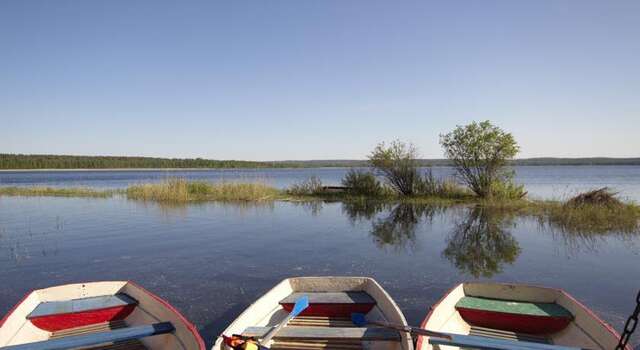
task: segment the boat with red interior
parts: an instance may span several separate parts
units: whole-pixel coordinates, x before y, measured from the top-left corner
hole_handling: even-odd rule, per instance
[[[170,349],[205,350],[205,345],[196,328],[169,303],[134,283],[126,281],[109,281],[71,284],[35,290],[25,296],[0,322],[0,350],[48,350],[67,349],[116,350],[166,350]]]

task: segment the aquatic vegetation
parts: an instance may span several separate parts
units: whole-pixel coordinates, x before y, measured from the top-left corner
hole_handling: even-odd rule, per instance
[[[124,190],[99,190],[87,188],[13,187],[0,187],[0,195],[9,196],[41,196],[106,198],[121,194],[132,200],[152,201],[164,203],[186,203],[198,201],[235,201],[258,202],[282,200],[297,202],[328,202],[337,201],[349,204],[345,208],[362,208],[375,211],[383,204],[388,206],[405,203],[415,205],[434,205],[450,207],[473,204],[492,210],[500,210],[521,216],[534,217],[541,223],[561,232],[578,232],[582,234],[601,234],[610,232],[635,233],[640,232],[640,206],[634,203],[626,203],[619,200],[614,192],[608,189],[600,189],[580,194],[564,202],[521,199],[510,199],[496,196],[481,198],[455,183],[431,179],[428,175],[424,177],[430,183],[419,193],[409,196],[402,195],[392,192],[384,186],[372,181],[371,175],[353,172],[347,183],[356,186],[358,190],[337,192],[327,190],[317,176],[283,191],[260,182],[243,183],[239,182],[219,182],[189,181],[183,178],[169,178],[159,183],[152,183],[133,185]],[[372,191],[379,194],[364,194]],[[369,218],[373,213],[363,215]],[[371,206],[372,202],[379,203]]]
[[[302,182],[294,184],[287,189],[286,192],[287,194],[295,196],[309,196],[320,195],[325,193],[321,180],[317,176],[313,176],[308,179]]]
[[[0,187],[0,196],[4,195],[7,196],[41,196],[64,197],[82,197],[105,198],[113,196],[116,191],[103,190],[99,190],[88,188],[64,188],[42,187]]]
[[[244,183],[230,182],[214,183],[198,181],[192,182],[182,178],[170,178],[162,182],[153,184],[145,184],[130,186],[126,191],[126,196],[130,199],[150,201],[173,202],[203,201],[207,200],[212,201],[260,201],[276,199],[280,195],[280,191],[263,183]]]
[[[375,197],[384,195],[385,190],[379,180],[378,180],[372,172],[352,168],[347,173],[342,180],[342,186],[346,187],[346,193],[357,196],[370,196]]]

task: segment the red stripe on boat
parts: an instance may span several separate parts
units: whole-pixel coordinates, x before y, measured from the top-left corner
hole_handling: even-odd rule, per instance
[[[364,303],[352,304],[354,303],[346,304],[332,303],[330,304],[310,304],[301,314],[301,316],[312,316],[335,317],[350,317],[352,313],[367,313],[376,305],[373,303]],[[283,303],[282,306],[287,312],[291,312],[295,304],[291,303]]]
[[[59,314],[36,317],[31,318],[30,321],[37,327],[44,330],[52,332],[67,329],[95,324],[125,319],[135,309],[136,305],[127,305],[70,313]]]
[[[539,334],[548,334],[557,332],[562,330],[568,326],[572,319],[570,316],[561,317],[559,316],[545,316],[518,314],[474,309],[460,307],[456,307],[462,318],[468,323],[475,326],[510,331],[518,333]]]

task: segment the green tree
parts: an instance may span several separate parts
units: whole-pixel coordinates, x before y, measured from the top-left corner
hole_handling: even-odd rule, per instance
[[[513,174],[505,169],[508,160],[512,160],[519,151],[519,147],[512,135],[495,126],[489,121],[475,122],[465,126],[457,126],[453,131],[440,136],[440,143],[444,149],[445,156],[452,161],[459,177],[474,193],[481,197],[489,197],[497,193],[511,197],[517,197],[525,194],[521,186],[513,186],[511,181]],[[510,191],[505,191],[505,187]]]
[[[417,185],[421,180],[421,176],[418,170],[419,165],[417,159],[418,152],[415,146],[410,143],[406,143],[396,140],[387,145],[383,142],[378,144],[369,156],[369,161],[372,167],[376,169],[380,174],[384,176],[389,186],[395,191],[403,195],[413,195]]]

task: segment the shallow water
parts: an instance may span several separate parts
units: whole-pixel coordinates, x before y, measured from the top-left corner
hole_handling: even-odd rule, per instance
[[[563,288],[585,303],[618,329],[632,310],[635,294],[640,286],[640,234],[615,232],[592,234],[564,231],[529,218],[519,218],[473,208],[445,209],[427,206],[352,205],[337,203],[298,204],[282,202],[265,205],[240,205],[212,203],[174,207],[131,201],[121,198],[104,199],[0,197],[0,314],[4,313],[31,289],[72,282],[99,280],[133,280],[166,299],[196,324],[208,343],[249,304],[283,278],[301,275],[362,275],[375,277],[399,304],[410,323],[418,324],[432,304],[458,282],[472,280],[487,280],[531,283]]]
[[[27,186],[32,185],[62,187],[81,186],[100,188],[123,188],[136,183],[157,182],[172,176],[183,177],[193,180],[222,181],[260,181],[281,188],[306,180],[311,176],[316,176],[326,184],[339,184],[348,168],[305,168],[301,169],[229,169],[186,171],[72,171],[0,172],[0,186]],[[514,168],[517,183],[524,184],[530,195],[538,198],[563,199],[582,191],[608,186],[619,192],[623,198],[640,202],[640,166],[520,166]],[[432,167],[432,172],[438,177],[451,177],[455,173],[452,167]]]

